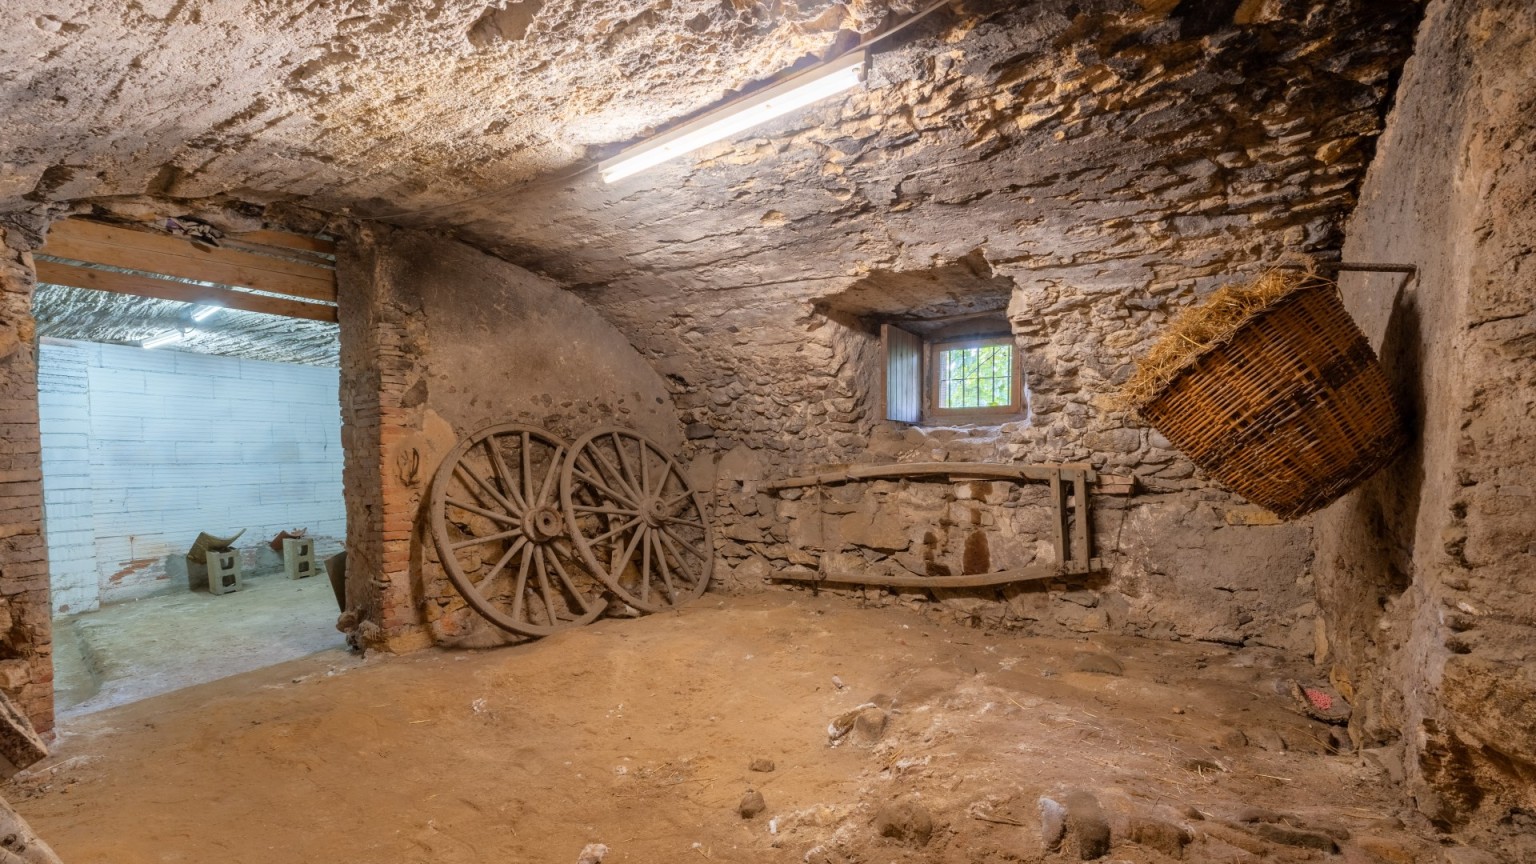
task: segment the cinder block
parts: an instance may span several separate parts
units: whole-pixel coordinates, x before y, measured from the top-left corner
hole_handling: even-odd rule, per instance
[[[209,550],[207,554],[208,583],[211,593],[220,595],[240,590],[242,586],[240,571],[240,554],[234,550],[223,552]]]
[[[306,537],[301,538],[284,538],[283,543],[283,556],[285,573],[290,580],[309,577],[316,573],[316,564],[313,539]]]

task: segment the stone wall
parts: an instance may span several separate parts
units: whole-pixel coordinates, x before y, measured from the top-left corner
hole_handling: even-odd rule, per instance
[[[600,424],[634,428],[674,451],[682,444],[682,430],[664,382],[617,331],[571,293],[550,281],[459,243],[423,234],[370,226],[354,230],[339,252],[344,450],[348,514],[348,623],[367,642],[403,650],[438,641],[481,644],[500,635],[468,609],[437,563],[423,503],[438,463],[460,438],[495,423],[518,422],[539,426],[571,441]]]
[[[756,492],[769,479],[852,462],[960,460],[1089,463],[1142,481],[1135,498],[1100,500],[1095,521],[1108,572],[1094,578],[944,601],[959,614],[1051,632],[1107,630],[1311,650],[1315,626],[1309,522],[1280,526],[1215,487],[1108,399],[1173,315],[1223,284],[1300,255],[1337,256],[1347,215],[1411,34],[1414,9],[1362,3],[1258,3],[1206,30],[1162,5],[1096,1],[1083,4],[980,4],[950,30],[932,20],[880,49],[867,89],[607,188],[555,183],[530,188],[519,200],[527,220],[482,227],[486,242],[576,285],[666,376],[687,424],[697,480],[718,490],[723,585],[756,585],[777,568],[821,566],[964,570],[966,544],[987,544],[989,562],[1036,560],[1042,515],[1039,487],[972,494],[967,486],[878,486],[833,514]],[[972,428],[899,427],[881,420],[876,317],[920,311],[929,316],[1004,309],[1029,376],[1029,420]],[[804,523],[853,516],[901,536],[870,545],[845,536],[819,541]]]
[[[1536,610],[1529,577],[1536,565],[1536,287],[1530,270],[1536,232],[1536,7],[1519,0],[1436,0],[1430,4],[1392,116],[1348,231],[1347,258],[1417,264],[1416,282],[1382,275],[1349,277],[1344,293],[1350,309],[1379,347],[1416,430],[1415,442],[1397,464],[1317,519],[1317,572],[1335,672],[1357,693],[1353,733],[1367,748],[1387,744],[1390,758],[1403,758],[1419,809],[1441,827],[1505,832],[1512,860],[1536,860],[1536,711]]]
[[[13,698],[41,733],[53,727],[52,644],[46,543],[43,531],[43,497],[38,419],[36,343],[30,303],[36,280],[29,251],[40,244],[39,226],[0,225],[0,432],[0,563],[0,688]]]
[[[766,481],[843,464],[935,461],[1086,462],[1103,471],[1138,477],[1134,497],[1092,495],[1096,555],[1106,562],[1103,573],[991,590],[944,592],[937,608],[980,625],[1015,626],[1050,634],[1109,632],[1267,646],[1306,654],[1314,645],[1309,524],[1285,525],[1207,482],[1154,432],[1141,428],[1109,399],[1115,381],[1166,318],[1165,310],[1128,309],[1117,298],[1064,315],[1017,314],[1022,289],[1014,289],[1016,346],[1026,357],[1032,413],[1024,420],[992,426],[909,426],[881,420],[878,341],[870,329],[809,310],[796,329],[771,324],[799,337],[779,345],[761,339],[771,326],[742,314],[723,314],[716,325],[753,335],[699,350],[723,368],[680,365],[678,356],[657,359],[675,386],[690,429],[696,480],[716,489],[720,582],[731,589],[760,588],[778,574],[873,572],[897,575],[970,574],[1054,561],[1046,485],[1038,483],[877,482],[765,494]],[[926,604],[926,591],[904,593],[903,602]],[[730,380],[723,393],[693,381]],[[877,602],[897,602],[877,590]]]

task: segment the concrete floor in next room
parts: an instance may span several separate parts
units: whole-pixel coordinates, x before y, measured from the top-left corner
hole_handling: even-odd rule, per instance
[[[61,721],[180,689],[331,650],[345,653],[344,637],[334,627],[338,611],[331,587],[324,575],[293,581],[278,574],[245,578],[242,591],[224,595],[190,591],[151,597],[54,620],[56,709]]]

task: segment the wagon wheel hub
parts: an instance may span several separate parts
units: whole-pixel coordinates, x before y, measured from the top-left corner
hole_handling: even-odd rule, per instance
[[[647,526],[659,530],[664,524],[669,514],[665,503],[659,498],[652,498],[641,507],[641,516]]]
[[[560,511],[551,506],[543,506],[530,511],[524,519],[523,528],[526,535],[535,543],[546,543],[563,535],[565,528],[565,521]]]

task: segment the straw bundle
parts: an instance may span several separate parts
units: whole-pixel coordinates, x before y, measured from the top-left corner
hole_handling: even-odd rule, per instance
[[[1161,394],[1177,376],[1214,347],[1230,340],[1254,314],[1264,310],[1294,291],[1334,284],[1329,280],[1314,273],[1293,269],[1268,271],[1249,284],[1228,284],[1215,291],[1205,303],[1185,311],[1172,323],[1160,341],[1137,364],[1136,372],[1121,388],[1119,395],[1124,404],[1137,411]]]

